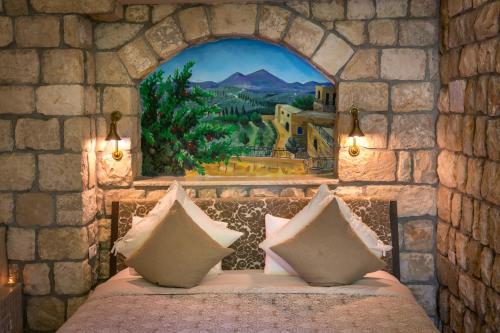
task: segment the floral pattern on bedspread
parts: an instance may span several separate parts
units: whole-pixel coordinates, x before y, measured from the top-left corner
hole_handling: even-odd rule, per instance
[[[369,296],[310,294],[197,294],[195,295],[150,295],[116,296],[92,299],[85,303],[58,332],[65,333],[119,332],[123,333],[174,332],[302,332],[366,332],[403,333],[416,332],[423,333],[438,332],[425,313],[413,300],[384,296]]]

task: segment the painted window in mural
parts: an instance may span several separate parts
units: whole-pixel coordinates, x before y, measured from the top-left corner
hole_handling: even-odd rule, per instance
[[[264,42],[247,39],[226,39],[189,48],[163,64],[143,81],[140,88],[142,107],[141,123],[142,131],[143,175],[198,176],[276,176],[318,174],[332,175],[335,166],[334,157],[335,87],[323,75],[302,59],[285,48]]]

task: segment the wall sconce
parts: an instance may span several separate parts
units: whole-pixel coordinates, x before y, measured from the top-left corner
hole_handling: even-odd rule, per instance
[[[114,141],[115,143],[115,149],[112,154],[113,159],[117,160],[117,161],[121,160],[123,156],[123,152],[119,149],[118,143],[121,139],[117,132],[117,122],[121,119],[122,115],[119,111],[115,111],[111,113],[111,121],[109,129],[109,131],[106,138],[104,139],[107,141]]]
[[[349,111],[353,118],[353,127],[349,135],[352,139],[352,144],[349,148],[349,154],[354,157],[359,155],[360,151],[360,149],[356,142],[356,138],[365,136],[364,135],[364,134],[361,129],[360,129],[358,116],[359,110],[356,106],[352,106],[350,110],[351,111]]]

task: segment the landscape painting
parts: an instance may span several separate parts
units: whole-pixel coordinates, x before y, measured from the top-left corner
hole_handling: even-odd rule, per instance
[[[163,64],[143,81],[140,86],[142,106],[141,126],[142,131],[143,175],[194,176],[278,176],[314,174],[319,175],[329,175],[334,172],[335,120],[335,87],[330,81],[303,59],[285,48],[261,41],[246,39],[226,39],[189,48]]]

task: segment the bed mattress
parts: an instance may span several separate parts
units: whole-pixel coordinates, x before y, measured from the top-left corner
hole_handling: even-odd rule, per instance
[[[97,287],[90,297],[60,329],[60,333],[80,332],[290,332],[437,332],[432,322],[414,299],[410,291],[389,273],[381,271],[368,274],[353,285],[333,287],[312,287],[298,277],[290,276],[266,275],[259,270],[225,271],[221,274],[206,277],[199,286],[188,289],[159,287],[148,282],[125,269],[105,283]]]

